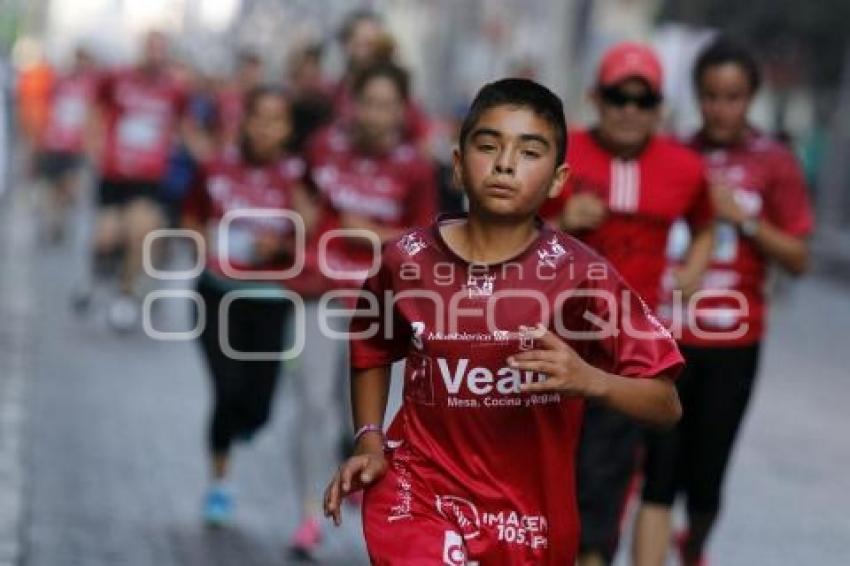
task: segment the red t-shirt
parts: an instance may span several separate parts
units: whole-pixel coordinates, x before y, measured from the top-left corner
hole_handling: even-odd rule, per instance
[[[752,240],[739,234],[736,228],[728,223],[718,222],[712,261],[701,283],[701,290],[723,291],[723,295],[709,296],[694,303],[696,328],[688,326],[688,316],[683,317],[682,344],[698,346],[731,346],[752,344],[762,339],[767,315],[765,289],[768,261]],[[803,175],[794,155],[786,146],[757,131],[752,131],[740,145],[727,148],[710,147],[700,136],[693,137],[690,146],[703,154],[709,170],[725,179],[734,189],[736,201],[749,214],[765,220],[787,234],[798,237],[808,236],[813,227],[813,216]],[[662,310],[666,319],[671,317],[669,283],[662,290],[669,300]],[[740,293],[737,297],[725,292]]]
[[[589,363],[607,372],[639,379],[678,374],[683,362],[674,342],[640,299],[604,259],[571,237],[543,226],[536,241],[509,263],[473,267],[450,250],[439,233],[440,224],[462,219],[463,215],[446,215],[428,228],[414,230],[385,246],[380,271],[366,281],[363,292],[374,295],[378,307],[373,317],[362,311],[351,320],[353,334],[374,327],[374,337],[351,337],[351,364],[353,368],[380,367],[406,357],[403,404],[389,432],[397,451],[410,451],[420,466],[413,472],[437,494],[452,494],[473,504],[478,523],[468,528],[488,531],[486,539],[498,539],[499,517],[534,518],[535,535],[504,543],[524,545],[528,564],[572,564],[577,550],[579,523],[575,493],[575,455],[583,413],[583,400],[555,393],[520,394],[519,383],[544,379],[544,375],[510,369],[505,358],[520,351],[536,347],[534,339],[520,334],[520,325],[531,326],[541,322],[560,335]],[[607,326],[609,331],[597,337],[581,336]],[[474,556],[475,534],[466,533],[468,545]],[[640,339],[632,338],[626,327],[646,334]],[[370,302],[362,295],[359,306],[364,309]]]
[[[184,214],[200,221],[207,226],[207,269],[218,275],[227,276],[222,266],[226,260],[233,269],[244,271],[274,270],[283,272],[288,265],[256,263],[253,258],[254,244],[258,233],[270,231],[284,239],[293,237],[294,227],[290,219],[279,216],[270,217],[238,215],[225,231],[221,222],[226,214],[246,209],[260,209],[273,211],[292,208],[292,189],[303,177],[305,165],[302,159],[294,156],[288,156],[272,164],[260,167],[246,163],[234,148],[228,148],[204,166],[184,204]],[[300,276],[281,281],[287,287],[297,287]],[[226,239],[227,257],[223,256]]]
[[[49,151],[77,154],[83,152],[87,118],[89,109],[93,101],[96,82],[95,76],[90,73],[74,73],[59,78],[54,85],[51,96],[49,116],[41,141],[41,149]]]
[[[697,153],[670,139],[655,135],[637,158],[628,160],[618,159],[599,144],[590,131],[576,131],[569,135],[567,161],[571,167],[571,173],[561,195],[546,202],[540,215],[548,219],[558,219],[568,198],[575,193],[592,192],[608,205],[608,216],[598,228],[577,234],[579,238],[608,259],[654,310],[659,300],[659,285],[666,263],[664,252],[670,227],[677,218],[684,217],[695,227],[703,227],[712,217],[703,163]]]
[[[384,226],[400,229],[428,225],[433,221],[437,210],[436,178],[433,166],[410,145],[404,143],[386,154],[376,155],[362,153],[353,146],[347,133],[343,127],[336,125],[319,132],[311,142],[306,153],[310,177],[320,193],[323,208],[322,231],[340,228],[340,214],[345,213],[359,215]],[[373,263],[373,247],[367,242],[353,241],[341,238],[333,238],[328,245],[326,257],[328,266],[339,272],[353,273],[368,270]],[[359,287],[364,279],[360,276],[349,279],[347,284]],[[341,279],[337,282],[345,286],[345,280]]]
[[[105,112],[106,126],[106,135],[101,164],[101,173],[104,179],[160,182],[165,172],[168,158],[176,133],[178,121],[185,107],[185,94],[167,74],[150,75],[138,69],[109,73],[101,80],[97,90],[97,100]]]

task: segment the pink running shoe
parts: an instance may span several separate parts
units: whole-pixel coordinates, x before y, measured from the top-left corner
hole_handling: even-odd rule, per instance
[[[314,518],[308,518],[302,522],[293,535],[290,544],[290,551],[293,556],[302,560],[315,560],[314,554],[321,542],[321,528],[318,519]]]

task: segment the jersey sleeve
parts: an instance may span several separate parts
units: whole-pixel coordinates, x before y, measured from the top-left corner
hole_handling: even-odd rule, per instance
[[[395,246],[385,245],[382,257],[382,263],[377,273],[367,279],[363,284],[349,328],[350,359],[351,367],[355,369],[366,369],[389,365],[405,356],[410,339],[409,325],[405,325],[402,318],[391,299],[393,288],[393,268],[388,260],[388,251]]]
[[[765,197],[764,212],[767,220],[784,232],[792,236],[799,237],[806,236],[812,231],[814,222],[808,191],[801,168],[792,152],[785,150],[777,158],[771,169],[774,176]]]
[[[684,365],[684,361],[673,338],[656,317],[645,302],[621,277],[612,266],[608,266],[606,275],[588,283],[587,288],[591,290],[588,299],[585,318],[589,320],[594,335],[584,349],[589,363],[612,374],[633,378],[650,378],[665,375],[673,378],[677,377]]]

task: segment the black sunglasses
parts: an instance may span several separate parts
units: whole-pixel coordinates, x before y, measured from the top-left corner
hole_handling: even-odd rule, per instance
[[[606,104],[620,108],[624,107],[631,103],[635,104],[639,109],[646,110],[651,110],[657,108],[662,101],[661,95],[652,92],[648,92],[637,96],[629,94],[616,87],[599,88],[599,93],[602,100]]]

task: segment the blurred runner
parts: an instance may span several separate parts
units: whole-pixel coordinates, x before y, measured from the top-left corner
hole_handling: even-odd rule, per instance
[[[732,450],[752,392],[767,315],[766,277],[769,265],[774,262],[796,276],[805,271],[809,254],[805,238],[813,228],[813,217],[801,168],[790,149],[749,125],[748,112],[760,84],[760,72],[754,57],[744,48],[721,37],[703,51],[695,62],[694,79],[703,119],[703,126],[690,143],[704,155],[712,177],[712,198],[718,220],[712,262],[699,287],[701,292],[716,291],[689,308],[698,308],[694,327],[685,326],[681,343],[687,366],[677,384],[684,407],[684,418],[672,433],[649,433],[642,506],[637,523],[633,562],[639,566],[664,565],[671,538],[671,507],[679,493],[687,497],[687,531],[677,537],[681,560],[685,566],[705,565],[704,548],[721,508],[723,481]]]
[[[93,243],[94,274],[109,274],[117,265],[120,269],[119,297],[111,303],[108,314],[110,323],[116,330],[129,330],[137,326],[140,316],[140,306],[136,288],[142,274],[143,241],[148,233],[166,225],[161,203],[162,185],[168,158],[177,137],[179,123],[185,107],[185,96],[168,72],[168,40],[162,33],[152,32],[145,36],[142,59],[136,67],[107,74],[97,86],[97,109],[91,122],[90,152],[99,156],[98,212]],[[90,284],[75,297],[75,306],[86,308],[92,292]]]
[[[343,24],[339,35],[346,57],[346,69],[335,90],[334,101],[337,116],[343,120],[350,118],[353,110],[352,88],[356,79],[363,70],[377,63],[389,63],[394,62],[396,47],[395,40],[385,27],[380,15],[368,10],[359,10],[351,13]],[[427,152],[430,129],[428,118],[419,104],[409,96],[405,104],[402,132],[405,140],[413,143],[420,151]]]
[[[58,243],[64,239],[66,212],[76,196],[80,170],[85,154],[86,123],[93,102],[96,82],[94,60],[84,48],[76,48],[72,69],[56,79],[50,97],[50,106],[44,130],[38,141],[35,165],[35,175],[47,184],[45,198],[45,237],[49,242]]]
[[[676,273],[676,288],[692,293],[708,262],[711,243],[711,210],[707,193],[704,167],[698,155],[678,143],[655,135],[661,112],[662,68],[652,49],[639,44],[623,43],[610,48],[600,63],[593,98],[599,117],[596,128],[571,133],[568,160],[574,169],[560,198],[549,202],[543,214],[605,256],[653,311],[658,305],[660,281],[665,268],[664,251],[670,227],[678,217],[686,217],[695,231],[695,239],[685,263]],[[636,422],[591,402],[586,409],[578,460],[578,493],[582,524],[580,565],[610,564],[618,544],[621,519],[630,484],[634,478],[642,430]]]
[[[660,425],[673,423],[681,413],[672,380],[683,365],[675,344],[635,293],[620,293],[629,288],[603,258],[568,235],[543,225],[536,214],[547,196],[559,192],[570,167],[565,163],[566,125],[560,99],[545,87],[525,79],[505,79],[484,86],[476,97],[463,125],[455,158],[455,175],[470,199],[470,214],[443,215],[429,227],[411,230],[385,246],[379,270],[366,281],[351,329],[351,382],[357,445],[355,454],[342,465],[325,492],[325,511],[339,525],[341,497],[364,488],[364,533],[372,564],[518,565],[525,564],[560,566],[575,564],[580,529],[575,494],[575,454],[585,399],[594,399],[613,410]],[[403,406],[385,438],[383,429],[392,362],[406,359]],[[581,340],[571,330],[586,329],[591,312],[617,330],[591,340]],[[623,329],[628,324],[643,333],[639,340]],[[445,277],[447,265],[456,276]],[[606,273],[594,278],[594,268]]]
[[[321,131],[310,145],[307,155],[310,174],[322,204],[322,232],[341,229],[357,231],[361,234],[341,234],[331,239],[319,258],[327,275],[341,274],[333,283],[337,286],[354,290],[360,286],[377,256],[368,235],[382,242],[396,237],[410,227],[427,225],[435,217],[437,201],[434,169],[414,147],[404,142],[401,131],[405,105],[409,95],[407,72],[393,64],[385,63],[364,69],[352,85],[354,104],[352,119]],[[340,439],[349,434],[350,423],[343,421],[342,399],[344,388],[345,341],[327,336],[320,326],[319,294],[325,289],[316,288],[315,294],[305,297],[307,318],[306,338],[308,346],[302,357],[294,380],[297,388],[299,414],[295,433],[297,492],[303,495],[302,522],[291,541],[293,553],[305,557],[311,557],[322,539],[319,523],[323,483],[338,461]],[[344,331],[346,322],[338,317],[325,323],[338,332]],[[332,301],[330,307],[343,308],[340,301]]]
[[[281,365],[279,357],[292,311],[292,302],[281,293],[281,282],[258,271],[282,271],[291,266],[295,253],[295,228],[291,220],[283,217],[251,217],[237,214],[242,209],[262,209],[268,211],[291,210],[297,206],[304,172],[304,161],[283,150],[292,130],[289,104],[281,90],[273,87],[258,87],[247,94],[240,146],[227,148],[205,166],[186,203],[183,226],[203,234],[207,248],[206,267],[197,284],[197,290],[203,299],[205,316],[198,319],[199,324],[205,321],[200,342],[212,379],[212,402],[208,441],[211,472],[211,483],[204,502],[203,516],[210,525],[221,525],[230,519],[234,507],[233,493],[228,483],[233,442],[250,440],[269,420]],[[225,301],[231,301],[224,318],[220,308]],[[261,356],[263,360],[250,360],[249,356]]]
[[[55,78],[53,68],[44,56],[42,45],[37,41],[31,38],[23,38],[16,48],[19,68],[16,86],[17,117],[19,126],[28,152],[34,151],[42,137],[48,121],[51,95]]]

